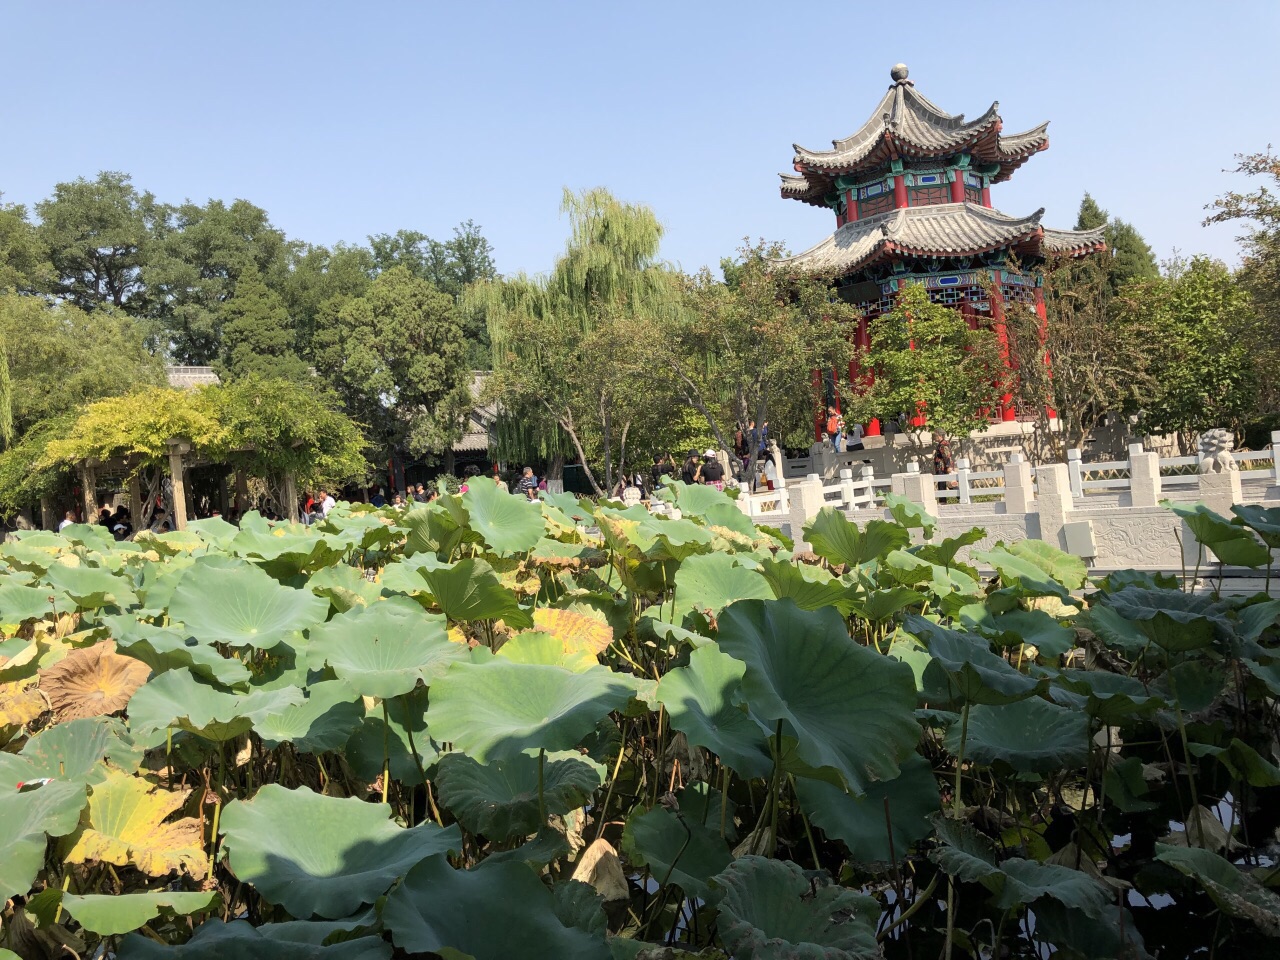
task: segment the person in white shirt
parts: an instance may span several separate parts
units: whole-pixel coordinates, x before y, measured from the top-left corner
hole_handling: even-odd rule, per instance
[[[59,523],[58,528],[59,533],[67,527],[75,523],[75,515],[73,511],[67,511],[65,515],[65,519]]]
[[[323,516],[327,516],[330,511],[336,504],[334,498],[325,491],[321,489],[319,498],[320,502],[320,511]]]

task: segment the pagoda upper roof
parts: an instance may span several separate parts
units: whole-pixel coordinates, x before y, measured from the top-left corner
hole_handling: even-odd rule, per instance
[[[972,202],[906,207],[845,224],[825,240],[801,254],[777,261],[804,271],[831,276],[844,275],[886,261],[908,257],[947,257],[976,255],[1007,247],[1021,257],[1042,257],[1048,255],[1081,256],[1105,249],[1104,227],[1081,231],[1052,229],[1041,225],[1042,209],[1026,217],[1012,217]]]
[[[1015,169],[1035,153],[1048,147],[1047,122],[1019,134],[1003,135],[998,102],[994,102],[980,117],[967,122],[962,114],[948,114],[917,91],[901,63],[891,71],[894,81],[867,121],[848,138],[833,141],[833,150],[818,151],[795,145],[794,167],[800,175],[783,174],[782,195],[820,205],[832,188],[833,177],[868,172],[893,160],[929,160],[967,152],[976,163],[993,165],[992,182],[1007,180]]]

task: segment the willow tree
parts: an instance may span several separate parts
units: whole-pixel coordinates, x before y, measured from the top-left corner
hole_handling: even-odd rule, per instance
[[[499,426],[500,436],[523,439],[524,448],[505,452],[553,457],[568,444],[582,462],[587,478],[598,495],[612,489],[616,466],[624,465],[626,437],[640,419],[654,416],[657,399],[646,388],[645,356],[633,347],[641,330],[679,309],[679,287],[674,273],[657,258],[663,228],[650,208],[621,202],[602,188],[575,194],[566,190],[561,208],[571,224],[568,245],[547,277],[518,276],[477,285],[468,295],[468,309],[485,314],[493,347],[493,374],[486,388],[488,396],[501,406],[500,423],[518,420],[518,428]],[[589,464],[596,447],[603,467],[603,485]]]

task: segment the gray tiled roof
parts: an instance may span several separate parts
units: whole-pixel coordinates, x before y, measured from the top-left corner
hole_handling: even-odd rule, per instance
[[[454,452],[472,452],[488,450],[490,443],[490,432],[498,413],[496,404],[479,405],[479,400],[482,395],[485,382],[489,376],[488,372],[474,371],[470,391],[472,396],[477,403],[468,416],[463,436],[451,446]]]
[[[1047,147],[1047,122],[1023,133],[1001,136],[1002,121],[995,101],[980,117],[967,122],[962,114],[949,115],[917,91],[911,81],[903,79],[892,84],[869,118],[853,135],[833,142],[833,150],[817,151],[795,145],[794,163],[812,176],[783,174],[782,195],[818,203],[829,188],[829,175],[849,173],[881,164],[892,158],[925,159],[967,151],[979,163],[997,163],[1001,169],[992,177],[993,182],[1003,181],[1032,154]]]
[[[950,256],[975,254],[1008,246],[1025,255],[1060,254],[1083,254],[1103,248],[1103,227],[1090,231],[1068,231],[1041,227],[1042,209],[1029,216],[1018,218],[968,202],[903,208],[846,224],[812,249],[778,262],[810,272],[836,276],[854,271],[890,255]]]

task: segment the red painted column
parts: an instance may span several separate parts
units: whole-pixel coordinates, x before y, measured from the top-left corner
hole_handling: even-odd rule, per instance
[[[896,209],[906,208],[908,204],[907,190],[905,180],[905,174],[898,174],[894,179],[894,204]]]
[[[814,368],[812,372],[812,391],[814,406],[814,443],[821,442],[825,424],[824,410],[821,379],[821,369]]]
[[[1007,371],[1012,369],[1008,334],[1005,319],[1003,297],[999,289],[1002,276],[1000,271],[993,271],[994,284],[991,296],[993,326],[999,345],[1001,360]],[[1016,412],[1014,407],[1012,394],[1006,393],[1001,396],[1000,419],[1007,422],[1016,420]]]
[[[1037,286],[1035,290],[1035,310],[1040,322],[1040,337],[1041,345],[1045,348],[1043,358],[1050,379],[1052,379],[1052,371],[1051,360],[1047,345],[1047,337],[1048,329],[1047,312],[1042,288]],[[1056,418],[1057,414],[1053,407],[1046,406],[1046,413],[1049,418]]]
[[[954,170],[955,176],[950,185],[950,194],[951,202],[958,203],[964,201],[964,173],[963,169]]]
[[[846,192],[846,209],[845,224],[858,219],[857,210],[856,190],[850,187]]]
[[[872,387],[875,379],[873,366],[870,360],[870,344],[869,323],[868,318],[864,317],[859,320],[857,332],[858,362],[858,372],[857,389],[863,394]],[[874,417],[865,426],[865,436],[881,436],[880,421]]]
[[[982,207],[991,208],[990,187],[988,186],[983,186],[981,193],[981,197]]]

